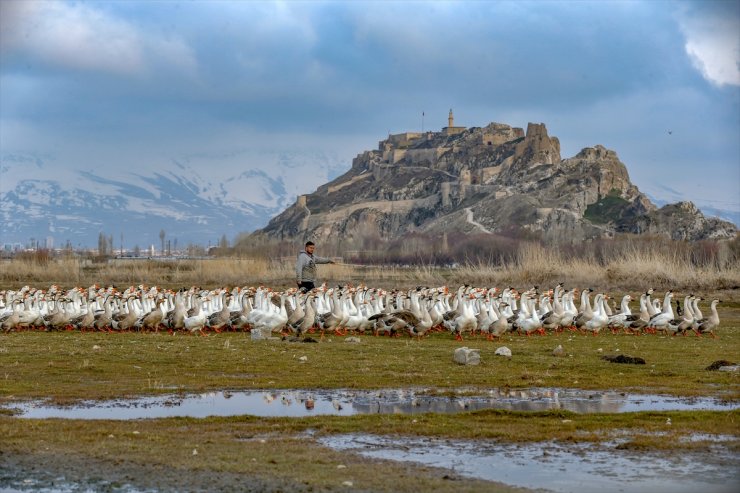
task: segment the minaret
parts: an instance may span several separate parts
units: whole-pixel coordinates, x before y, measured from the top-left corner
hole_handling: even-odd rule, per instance
[[[450,109],[448,117],[448,128],[452,128],[454,126],[453,121],[454,123],[454,118],[452,109]]]

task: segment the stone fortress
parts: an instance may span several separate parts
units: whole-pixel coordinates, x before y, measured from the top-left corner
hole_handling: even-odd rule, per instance
[[[449,137],[458,136],[469,128],[454,125],[454,114],[451,108],[448,117],[448,126],[444,127],[438,132],[431,131],[421,132],[407,132],[396,134],[389,134],[388,138],[379,142],[377,150],[360,153],[353,161],[353,167],[366,163],[375,180],[381,180],[398,165],[402,162],[406,166],[435,167],[441,157],[451,151],[456,152],[458,148]],[[464,198],[467,191],[473,190],[473,185],[478,192],[492,187],[484,185],[502,169],[497,165],[473,170],[461,168],[457,177],[450,175],[454,180],[440,182],[442,206],[449,206],[453,195]],[[479,131],[475,141],[480,147],[501,145],[512,140],[525,139],[525,134],[523,128],[513,128],[504,124],[492,123]],[[357,176],[355,180],[319,188],[319,191],[327,195],[366,177]],[[297,206],[306,207],[306,195],[297,196]]]
[[[506,143],[522,141],[527,137],[540,141],[544,140],[552,142],[553,151],[544,161],[550,165],[560,160],[559,140],[548,137],[545,125],[530,123],[526,133],[520,128],[498,123],[492,123],[483,128],[471,128],[454,125],[454,114],[451,108],[448,115],[448,125],[437,132],[432,131],[389,134],[388,138],[379,142],[377,150],[360,153],[353,161],[353,167],[366,166],[376,181],[383,180],[401,164],[405,167],[436,168],[443,156],[462,152],[469,154],[500,146]],[[442,207],[447,208],[462,201],[472,192],[489,192],[500,198],[507,196],[511,193],[489,183],[511,162],[504,162],[473,169],[463,166],[454,174],[448,174],[447,179],[439,182],[439,191]],[[367,177],[365,174],[335,185],[320,187],[317,192],[328,195]],[[468,129],[475,135],[471,144],[470,139],[461,139]],[[306,196],[298,196],[297,205],[306,207]]]
[[[531,232],[552,240],[571,242],[612,236],[616,233],[665,234],[675,239],[730,238],[736,234],[735,226],[715,218],[706,218],[693,205],[671,209],[670,205],[659,209],[631,183],[627,170],[615,152],[600,145],[585,148],[571,158],[561,159],[559,139],[549,136],[543,123],[529,123],[526,130],[495,122],[483,127],[455,126],[454,115],[450,109],[447,126],[438,131],[391,133],[373,149],[357,154],[347,172],[309,194],[299,196],[295,204],[271,220],[268,226],[254,234],[284,239],[297,237],[322,241],[331,238],[351,239],[372,236],[388,241],[412,233],[443,235],[455,231],[465,234]]]

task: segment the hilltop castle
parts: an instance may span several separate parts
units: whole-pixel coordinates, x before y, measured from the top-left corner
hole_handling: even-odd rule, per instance
[[[387,139],[379,142],[378,150],[382,152],[382,158],[384,162],[394,164],[406,156],[411,149],[410,158],[415,161],[412,156],[415,154],[424,161],[430,157],[439,157],[437,152],[418,152],[424,150],[428,150],[429,146],[425,145],[439,139],[440,136],[452,136],[463,132],[468,128],[454,126],[454,116],[453,111],[451,108],[448,115],[448,126],[442,128],[441,132],[408,132],[389,135]],[[434,149],[441,149],[439,141]]]
[[[454,126],[454,110],[450,109],[448,117],[448,126],[444,127],[438,132],[408,132],[389,135],[387,139],[379,142],[378,149],[381,153],[381,163],[394,164],[404,158],[412,164],[419,164],[423,162],[433,165],[439,158],[443,154],[449,150],[451,141],[469,128],[462,126]],[[512,128],[507,125],[493,123],[482,129],[477,140],[480,146],[496,146],[512,140],[526,137],[522,128]],[[356,159],[364,159],[364,153],[359,155]]]
[[[409,132],[389,134],[387,138],[379,142],[377,150],[364,151],[353,158],[352,169],[365,170],[370,174],[358,174],[348,181],[320,186],[315,193],[327,195],[372,176],[377,182],[394,173],[398,165],[410,169],[434,169],[438,167],[447,168],[449,160],[458,154],[471,155],[487,153],[504,144],[514,145],[519,154],[537,155],[542,163],[552,164],[560,161],[558,138],[548,136],[544,124],[529,123],[526,134],[523,129],[499,123],[491,123],[484,128],[455,126],[453,109],[449,109],[448,124],[439,131]],[[462,165],[439,175],[440,196],[443,207],[447,207],[462,200],[472,191],[488,191],[501,198],[509,192],[494,189],[488,183],[512,163],[513,157],[503,162],[480,163],[473,167]],[[295,204],[299,207],[306,207],[306,196],[299,195]]]
[[[584,148],[574,157],[561,159],[559,138],[549,136],[544,123],[528,123],[526,130],[501,123],[491,123],[483,127],[456,127],[451,109],[446,127],[436,131],[391,134],[374,149],[357,154],[347,172],[309,194],[299,196],[294,206],[289,207],[255,235],[286,239],[301,237],[336,243],[349,250],[364,248],[366,242],[394,240],[409,234],[443,235],[449,232],[485,234],[539,235],[551,241],[570,243],[612,236],[617,233],[664,234],[674,239],[733,238],[737,230],[732,224],[704,216],[694,208],[682,207],[677,215],[669,205],[659,209],[631,183],[625,166],[614,151],[599,145]]]

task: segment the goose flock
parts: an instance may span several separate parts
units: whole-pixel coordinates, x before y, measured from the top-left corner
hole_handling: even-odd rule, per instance
[[[329,288],[325,285],[306,293],[294,288],[279,292],[265,287],[241,287],[206,290],[193,287],[176,291],[142,285],[129,287],[121,292],[114,286],[62,289],[53,284],[47,291],[26,286],[18,290],[0,291],[0,330],[5,332],[25,330],[136,331],[164,331],[200,334],[210,331],[258,331],[266,336],[280,334],[300,337],[309,332],[362,333],[396,336],[404,334],[420,339],[432,331],[446,331],[459,340],[472,335],[482,335],[491,340],[508,333],[529,335],[569,330],[596,335],[605,330],[635,334],[660,332],[673,335],[708,334],[714,337],[718,326],[717,299],[710,302],[710,315],[705,317],[700,308],[701,297],[689,295],[674,303],[674,293],[670,291],[653,300],[654,289],[650,289],[639,295],[639,313],[632,313],[630,294],[624,295],[618,308],[610,303],[611,297],[588,288],[582,290],[566,289],[561,282],[551,290],[540,291],[536,286],[526,290],[485,288],[463,285],[452,291],[447,287],[420,287],[407,291],[347,286]]]

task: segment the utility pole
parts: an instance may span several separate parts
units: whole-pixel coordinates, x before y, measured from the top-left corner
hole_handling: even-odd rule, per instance
[[[424,132],[424,120],[425,112],[422,112],[422,116],[421,131],[422,135]]]

